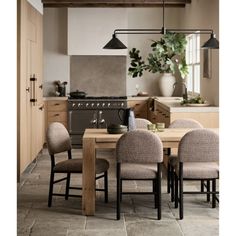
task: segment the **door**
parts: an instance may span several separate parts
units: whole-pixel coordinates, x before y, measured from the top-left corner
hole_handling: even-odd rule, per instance
[[[124,120],[125,116],[124,112],[119,110],[120,109],[111,109],[107,110],[99,110],[98,113],[98,128],[106,128],[111,124],[124,124]]]

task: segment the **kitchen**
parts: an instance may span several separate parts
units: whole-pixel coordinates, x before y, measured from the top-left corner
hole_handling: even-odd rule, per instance
[[[127,74],[127,69],[130,63],[127,50],[120,50],[123,52],[108,52],[96,46],[105,44],[110,38],[115,28],[159,28],[162,21],[161,8],[104,8],[100,9],[92,8],[72,8],[68,10],[65,8],[49,8],[43,9],[43,50],[42,54],[43,60],[42,84],[43,99],[38,107],[44,110],[45,119],[41,124],[41,136],[44,137],[44,125],[47,126],[49,110],[48,111],[50,101],[65,102],[67,97],[55,97],[56,91],[55,81],[67,81],[66,90],[66,94],[77,89],[84,91],[90,96],[128,96],[127,102],[133,104],[144,102],[144,118],[154,119],[152,111],[155,113],[155,109],[150,111],[149,97],[158,97],[154,103],[158,104],[162,98],[158,92],[158,79],[155,74],[146,73],[144,78],[130,78]],[[185,8],[166,8],[166,26],[173,28],[212,28],[218,36],[218,10],[212,11],[212,17],[208,18],[207,4],[203,1],[196,2],[192,0],[191,4],[186,4]],[[219,62],[218,58],[219,54],[219,50],[211,50],[211,78],[201,80],[201,96],[205,98],[210,104],[216,107],[219,106]],[[150,39],[153,37],[149,35],[129,35],[126,37],[119,37],[129,48],[136,47],[147,53]],[[109,27],[106,25],[96,33],[94,24],[102,25],[106,23],[107,17],[114,17],[110,22],[110,28],[107,33],[102,32]],[[179,88],[181,90],[175,92],[172,102],[181,97],[183,91]],[[148,93],[148,97],[133,97],[140,91],[144,91]],[[195,10],[201,8],[201,23],[197,15],[200,13]],[[100,38],[100,34],[106,36],[102,43],[99,42]],[[19,168],[18,177],[23,172],[24,168]],[[74,15],[78,11],[81,18],[77,19]],[[94,36],[91,32],[99,36],[94,43]],[[218,119],[213,126],[219,127]],[[62,122],[67,123],[67,115]],[[69,22],[74,20],[78,21],[73,24]],[[122,25],[117,26],[115,21]],[[82,38],[78,38],[81,34],[83,31]],[[91,17],[97,15],[98,19]],[[208,38],[203,38],[203,43]],[[218,4],[214,7],[218,9]],[[86,46],[82,43],[86,41]],[[87,21],[90,17],[91,22]],[[41,118],[37,116],[36,120]],[[27,166],[27,163],[22,164]],[[214,110],[218,113],[217,109]]]

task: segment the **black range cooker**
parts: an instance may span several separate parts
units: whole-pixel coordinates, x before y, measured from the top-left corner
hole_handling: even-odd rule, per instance
[[[127,97],[125,96],[115,97],[108,96],[96,97],[89,96],[82,98],[68,98],[68,126],[69,132],[71,139],[73,148],[82,148],[82,137],[86,128],[106,128],[110,124],[126,124],[126,119]]]

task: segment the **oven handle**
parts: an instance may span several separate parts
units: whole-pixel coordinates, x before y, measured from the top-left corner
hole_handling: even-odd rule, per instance
[[[99,126],[105,123],[105,119],[102,118],[103,111],[99,110],[98,115],[99,113]]]

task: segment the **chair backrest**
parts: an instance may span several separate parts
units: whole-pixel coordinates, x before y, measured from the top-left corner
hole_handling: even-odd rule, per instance
[[[197,121],[193,119],[177,119],[173,121],[169,126],[169,128],[203,128],[202,124]]]
[[[47,130],[46,138],[48,149],[50,155],[54,155],[54,154],[62,152],[71,150],[71,142],[69,134],[67,130],[64,126],[64,125],[58,122],[54,122],[50,124]]]
[[[133,130],[122,135],[118,141],[116,147],[116,152],[117,162],[141,163],[158,163],[163,161],[163,146],[159,136],[149,131],[143,130]]]
[[[148,120],[143,118],[135,118],[135,122],[137,130],[138,129],[147,129],[147,125],[152,123]]]
[[[190,131],[184,135],[179,144],[178,154],[180,162],[210,162],[219,161],[219,135],[213,131],[208,129],[196,129],[191,131]]]

